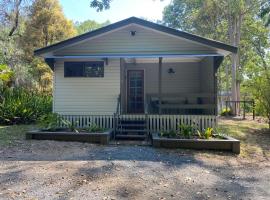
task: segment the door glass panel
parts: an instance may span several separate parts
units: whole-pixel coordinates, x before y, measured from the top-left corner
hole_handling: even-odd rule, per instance
[[[144,72],[141,70],[131,70],[129,71],[128,72],[128,112],[131,113],[143,113],[144,111],[144,93],[143,89],[144,79]]]

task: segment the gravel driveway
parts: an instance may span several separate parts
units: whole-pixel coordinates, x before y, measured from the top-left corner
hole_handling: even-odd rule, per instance
[[[262,158],[246,159],[229,153],[176,150],[156,149],[146,146],[124,145],[116,145],[104,146],[80,143],[48,141],[17,141],[14,146],[6,148],[0,148],[0,199],[125,199],[201,199],[270,199],[270,162]]]

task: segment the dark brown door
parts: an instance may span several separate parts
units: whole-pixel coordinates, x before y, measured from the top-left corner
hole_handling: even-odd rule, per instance
[[[142,70],[128,70],[127,73],[127,109],[128,113],[144,113],[144,71]]]

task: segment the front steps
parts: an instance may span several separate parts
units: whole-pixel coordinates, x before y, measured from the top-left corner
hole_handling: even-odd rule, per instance
[[[116,127],[116,132],[115,139],[119,139],[138,140],[144,140],[148,139],[148,132],[147,128],[146,121],[145,119],[118,119]]]

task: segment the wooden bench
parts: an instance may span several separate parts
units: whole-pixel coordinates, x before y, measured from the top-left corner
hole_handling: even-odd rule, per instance
[[[204,111],[201,110],[207,110],[213,112],[215,112],[216,106],[215,101],[215,97],[213,93],[176,93],[171,93],[167,94],[162,94],[161,97],[161,105],[159,102],[159,95],[157,94],[147,94],[147,102],[150,114],[151,113],[157,113],[161,112],[161,114],[173,114],[182,113],[186,111],[187,113],[185,114],[199,113]]]

